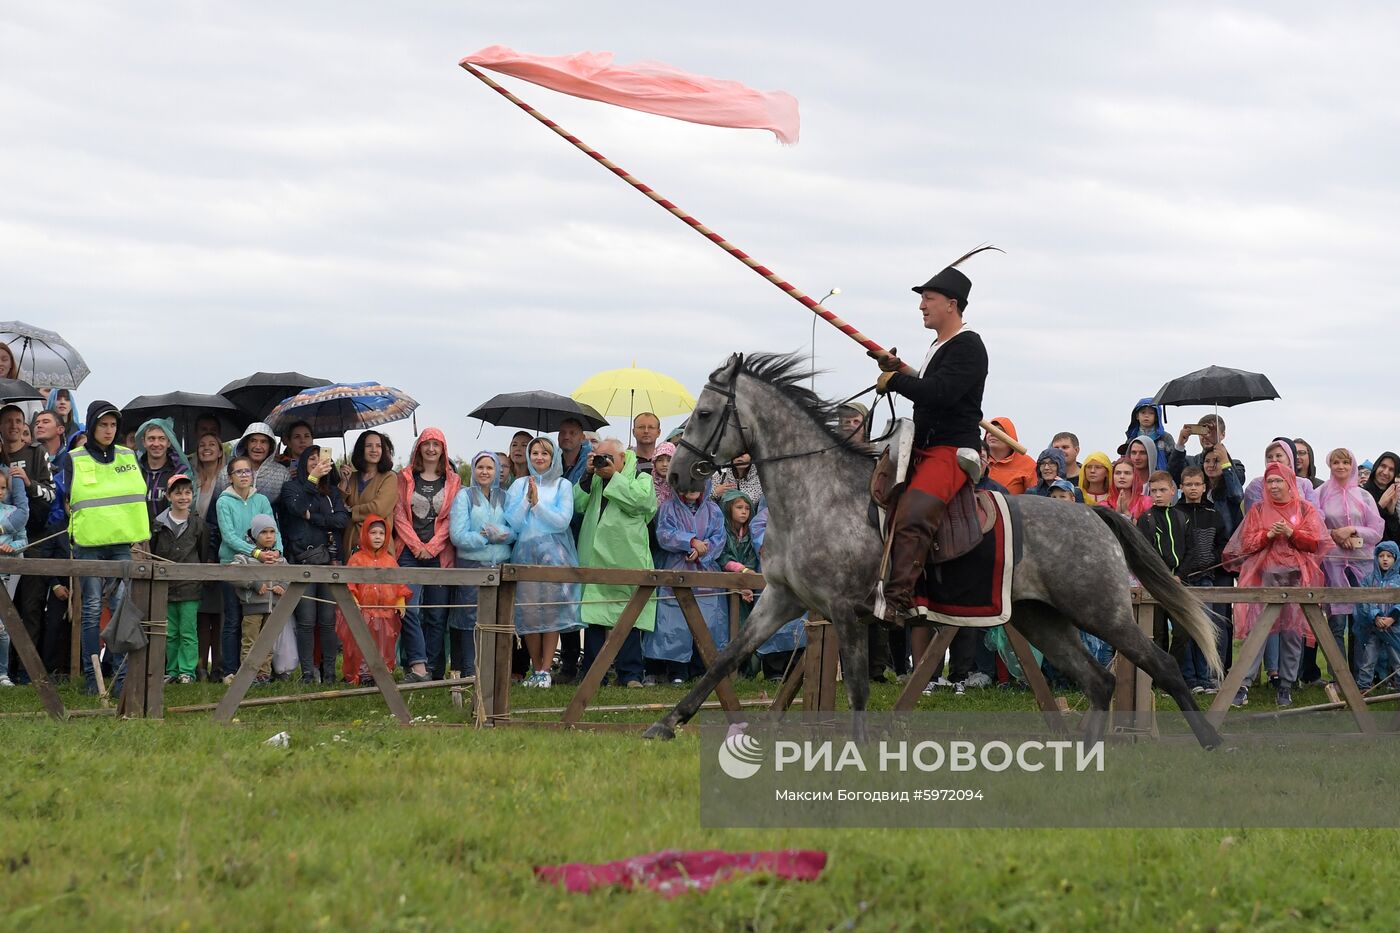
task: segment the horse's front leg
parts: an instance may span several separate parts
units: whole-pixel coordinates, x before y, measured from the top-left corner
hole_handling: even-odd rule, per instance
[[[770,584],[763,591],[754,609],[736,639],[729,643],[693,689],[667,714],[647,729],[643,738],[674,738],[676,726],[688,722],[722,679],[733,672],[783,625],[801,615],[804,610],[794,595],[780,584]]]

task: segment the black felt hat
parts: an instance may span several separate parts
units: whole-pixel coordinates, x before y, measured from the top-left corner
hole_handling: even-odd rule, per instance
[[[982,251],[991,250],[1003,251],[989,244],[975,248],[961,257],[939,272],[923,285],[913,287],[912,291],[921,295],[924,291],[933,291],[957,301],[960,307],[965,307],[969,299],[971,287],[971,282],[967,275],[956,268],[959,264]]]

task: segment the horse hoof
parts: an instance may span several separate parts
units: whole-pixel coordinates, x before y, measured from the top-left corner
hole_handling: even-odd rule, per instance
[[[675,738],[675,731],[663,721],[658,721],[653,724],[644,732],[642,737],[647,740],[671,740]]]

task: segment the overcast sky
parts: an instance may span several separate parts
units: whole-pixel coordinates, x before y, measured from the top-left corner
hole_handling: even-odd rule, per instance
[[[457,68],[459,57],[497,42],[540,55],[603,50],[792,93],[802,106],[801,144],[782,148],[768,133],[697,126],[571,98],[504,78],[521,96],[814,297],[840,286],[829,306],[879,341],[919,360],[928,341],[910,288],[974,245],[991,241],[1007,251],[973,259],[970,322],[990,347],[986,414],[1012,416],[1034,453],[1059,429],[1078,431],[1086,451],[1120,444],[1131,404],[1172,377],[1213,363],[1267,372],[1283,399],[1230,410],[1229,446],[1258,473],[1264,442],[1275,434],[1305,435],[1319,451],[1350,444],[1365,458],[1395,444],[1391,381],[1399,272],[1396,254],[1400,10],[1389,4],[921,4],[774,4],[458,3],[6,3],[0,10],[0,81],[3,314],[65,333],[93,368],[78,401],[171,391],[210,391],[253,370],[297,369],[339,381],[383,380],[420,400],[418,425],[440,424],[457,456],[509,438],[465,416],[493,393],[540,387],[567,394],[595,370],[638,364],[669,373],[696,391],[729,352],[807,348],[812,315]],[[823,394],[847,395],[875,379],[862,350],[823,323],[815,344]],[[1170,411],[1172,427],[1201,410]]]

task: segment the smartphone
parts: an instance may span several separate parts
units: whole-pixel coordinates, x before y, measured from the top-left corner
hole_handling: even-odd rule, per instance
[[[334,464],[334,455],[332,449],[329,447],[320,447],[318,457],[322,461]]]
[[[1201,424],[1188,424],[1185,427],[1189,434],[1196,436],[1205,436],[1209,433],[1209,429],[1205,426]]]

